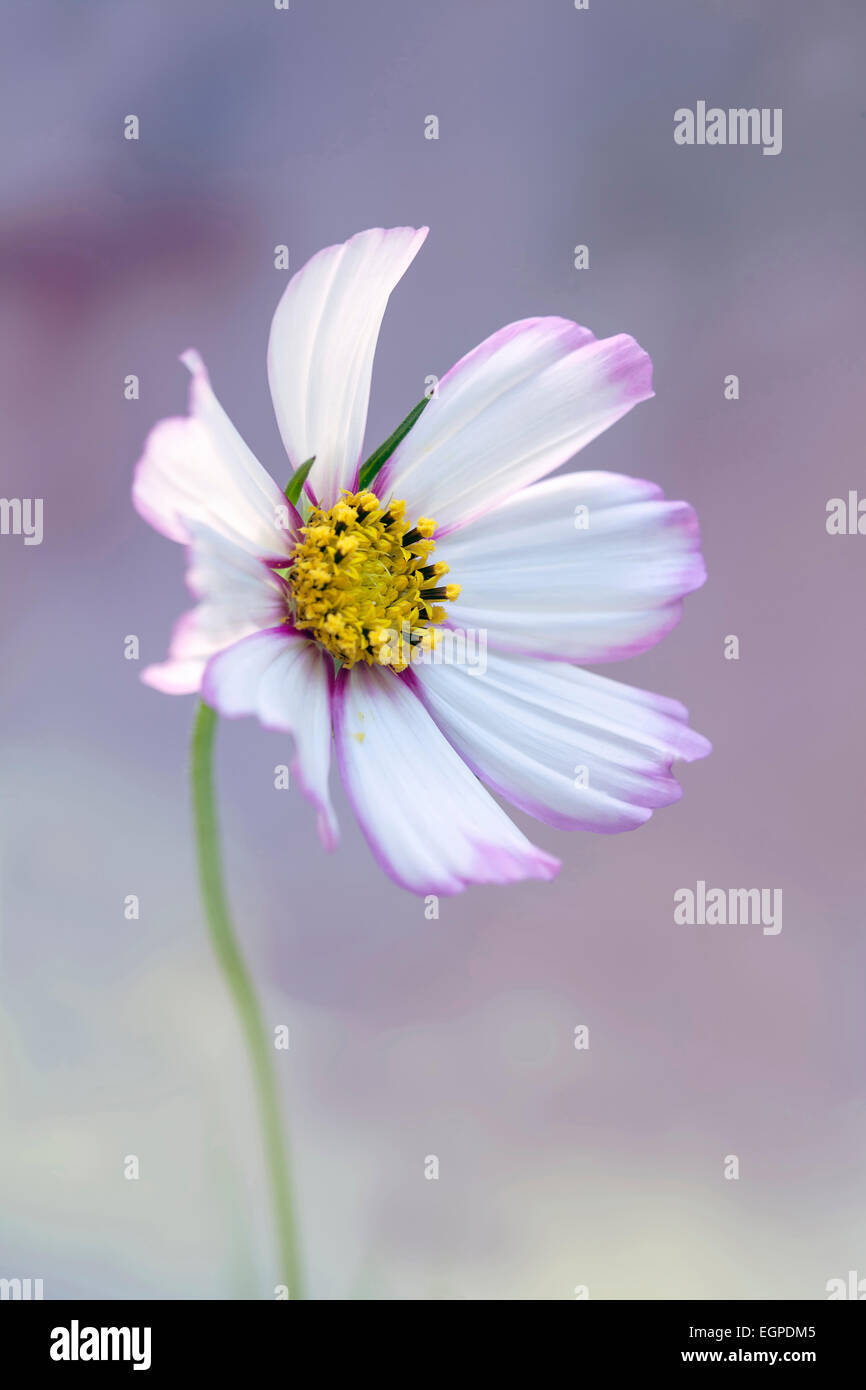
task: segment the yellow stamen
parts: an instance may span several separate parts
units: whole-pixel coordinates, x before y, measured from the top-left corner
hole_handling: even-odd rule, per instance
[[[345,495],[329,510],[313,508],[287,572],[294,625],[308,632],[341,663],[349,667],[360,661],[406,669],[415,647],[430,650],[437,641],[430,627],[443,621],[447,610],[430,600],[456,600],[461,586],[428,587],[449,571],[444,561],[429,564],[436,524],[432,518],[419,518],[414,527],[406,520],[404,501],[381,502],[371,491]]]

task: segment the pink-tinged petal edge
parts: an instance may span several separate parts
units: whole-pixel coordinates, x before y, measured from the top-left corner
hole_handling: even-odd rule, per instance
[[[488,787],[515,807],[560,830],[613,834],[637,828],[656,810],[676,803],[684,792],[671,771],[674,761],[696,761],[712,752],[712,743],[688,725],[688,710],[678,702],[576,667],[540,661],[512,661],[506,656],[492,656],[489,669],[494,681],[486,711],[481,708],[484,677],[455,667],[415,667],[405,677],[457,753]],[[586,762],[598,772],[585,789],[570,781],[573,764]],[[461,691],[448,688],[454,677],[468,681]]]
[[[530,878],[550,880],[560,871],[561,862],[530,842],[493,799],[452,747],[401,676],[381,668],[357,667],[339,672],[333,696],[334,728],[337,760],[346,794],[378,866],[399,886],[416,895],[455,895],[473,884],[509,884]],[[372,723],[353,732],[349,725],[348,702],[359,695],[349,688],[360,680],[361,684],[378,684],[377,702],[388,693],[401,706],[404,716],[411,710],[425,719],[425,738],[433,750],[433,757],[421,754],[416,772],[418,795],[416,824],[438,828],[433,797],[437,787],[450,789],[453,783],[462,782],[462,800],[475,803],[471,815],[486,817],[486,842],[482,830],[474,840],[466,824],[456,829],[457,856],[468,845],[472,863],[462,866],[443,863],[423,876],[410,874],[395,859],[388,837],[370,823],[370,807],[363,805],[363,784],[351,762],[352,739],[370,734]],[[407,775],[413,775],[402,754],[420,753],[420,742],[415,738],[409,750],[401,750],[401,777],[390,778],[389,789],[399,792]],[[373,798],[377,813],[384,798]],[[366,696],[369,712],[372,705],[369,688]],[[387,761],[378,769],[388,775]],[[396,731],[402,720],[391,725]]]
[[[302,519],[242,439],[217,400],[198,352],[187,350],[180,359],[190,372],[189,416],[160,419],[149,432],[133,473],[132,502],[143,519],[163,536],[182,544],[189,544],[191,523],[207,524],[244,549],[274,566],[284,564]]]
[[[587,328],[559,317],[526,319],[506,326],[469,352],[441,379],[435,396],[383,468],[377,481],[378,496],[396,495],[405,500],[411,515],[424,514],[436,518],[438,539],[458,531],[512,495],[560,467],[639,402],[652,396],[652,360],[628,334],[598,340]]]
[[[201,686],[202,698],[223,717],[233,719],[255,715],[263,727],[270,731],[290,734],[294,741],[294,755],[289,766],[304,797],[316,808],[318,833],[324,848],[333,852],[339,841],[339,829],[328,791],[328,770],[330,762],[330,715],[334,686],[334,673],[332,660],[303,634],[285,624],[251,634],[213,656],[206,665]],[[310,682],[298,716],[274,708],[274,691],[264,700],[263,682],[287,646],[294,643],[301,644],[316,666],[309,669],[305,678]],[[255,655],[256,646],[262,651],[258,670],[255,664],[244,689],[229,696],[224,680],[229,668],[249,654]],[[322,733],[321,728],[311,729],[312,697],[317,693],[323,696],[328,709],[316,709],[316,724],[327,718],[327,755],[318,749],[319,766],[305,741]],[[314,682],[324,682],[323,690],[317,691]]]
[[[697,514],[687,502],[665,500],[656,485],[612,473],[565,473],[532,485],[437,545],[436,558],[449,564],[452,581],[462,584],[460,598],[450,605],[445,628],[486,631],[488,647],[509,656],[585,665],[604,664],[628,659],[656,645],[681,621],[684,598],[706,582]],[[588,501],[595,523],[583,534],[573,530],[574,505]],[[506,605],[497,574],[507,574],[516,596],[514,602]]]
[[[362,456],[373,362],[380,328],[390,295],[427,237],[428,227],[371,228],[317,252],[292,277],[279,302],[272,321],[267,354],[268,377],[277,422],[287,454],[296,468],[312,456],[316,460],[305,484],[305,494],[314,504],[329,507],[336,501],[341,488],[354,488]]]

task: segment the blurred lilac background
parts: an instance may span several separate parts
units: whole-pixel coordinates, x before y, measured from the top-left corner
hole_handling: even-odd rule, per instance
[[[130,474],[149,426],[186,406],[181,350],[198,347],[229,414],[281,484],[288,470],[269,402],[264,357],[269,320],[287,277],[273,266],[274,245],[288,243],[293,271],[314,251],[368,226],[430,223],[430,238],[391,301],[377,355],[367,443],[375,446],[454,359],[504,323],[530,314],[561,313],[606,334],[630,331],[654,357],[656,395],[589,448],[576,465],[645,475],[698,507],[711,579],[669,639],[642,658],[604,673],[685,700],[716,753],[682,773],[685,799],[632,835],[571,836],[516,818],[565,864],[558,881],[443,898],[438,922],[378,872],[339,792],[343,845],[336,860],[320,850],[307,804],[272,785],[286,742],[247,720],[221,729],[220,781],[231,896],[273,1022],[291,1026],[291,1051],[276,1054],[290,1119],[311,1292],[319,1298],[566,1298],[584,1283],[593,1298],[824,1297],[826,1280],[866,1266],[863,899],[864,538],[827,536],[825,504],[863,482],[864,10],[854,1],[594,0],[586,13],[567,0],[369,1],[162,0],[5,3],[1,11],[2,496],[45,498],[44,544],[0,537],[0,1276],[44,1278],[45,1297],[269,1297],[276,1277],[247,1068],[198,913],[184,768],[193,701],[162,697],[138,683],[142,664],[160,659],[185,598],[182,551],[146,528],[129,505]],[[674,146],[673,111],[696,103],[784,108],[784,151]],[[783,889],[784,928],[675,926],[672,894],[696,883]],[[123,659],[126,635],[140,636],[142,662]],[[123,400],[126,374],[140,375],[141,400]],[[726,374],[740,376],[741,400],[723,399]],[[140,1181],[123,1180],[125,1155],[139,1156]],[[575,244],[589,244],[590,269],[573,269]],[[140,895],[141,920],[124,920],[123,900]],[[440,1157],[440,1181],[424,1180],[425,1155]],[[121,135],[130,112],[142,123],[137,144]],[[740,637],[740,661],[723,659],[726,635]],[[723,1179],[727,1154],[740,1157],[740,1181]],[[440,117],[440,140],[424,140],[426,115]],[[590,1027],[589,1051],[573,1048],[576,1025]]]

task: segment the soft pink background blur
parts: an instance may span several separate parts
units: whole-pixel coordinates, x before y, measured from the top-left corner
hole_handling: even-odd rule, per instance
[[[182,552],[146,528],[129,505],[131,471],[149,426],[185,406],[184,348],[200,348],[222,401],[262,461],[286,481],[264,370],[265,335],[286,275],[273,269],[273,246],[288,243],[294,270],[315,250],[370,225],[431,224],[430,238],[389,307],[377,359],[367,442],[378,444],[437,374],[493,329],[528,314],[561,313],[604,333],[631,331],[654,358],[657,396],[592,445],[577,465],[649,476],[699,509],[710,576],[673,635],[645,657],[605,673],[685,700],[716,753],[683,773],[684,800],[622,837],[570,836],[517,819],[565,864],[555,884],[478,890],[444,902],[438,922],[379,874],[340,794],[343,847],[335,860],[319,849],[307,804],[272,785],[287,745],[248,721],[222,728],[220,778],[232,900],[273,1022],[291,1025],[291,1052],[277,1054],[291,1123],[311,1291],[320,1298],[570,1298],[579,1283],[594,1297],[824,1297],[826,1280],[866,1266],[863,897],[864,538],[826,535],[825,502],[863,484],[864,10],[853,0],[599,2],[579,14],[568,0],[440,0],[435,4],[301,0],[279,13],[265,0],[141,0],[137,4],[32,2],[2,8],[2,496],[45,498],[44,544],[3,536],[0,746],[0,1276],[44,1278],[46,1296],[269,1297],[274,1265],[247,1070],[199,919],[184,768],[193,701],[162,697],[138,683],[185,601]],[[784,151],[675,147],[672,112],[694,102],[784,108]],[[784,930],[675,926],[672,893],[702,878],[713,886],[782,888]],[[142,663],[122,659],[125,635],[141,637]],[[141,118],[139,143],[121,138],[126,113]],[[572,269],[575,243],[590,245],[590,270]],[[725,374],[740,375],[741,400],[723,400]],[[141,400],[124,401],[123,378],[140,375]],[[123,920],[128,893],[141,895],[141,920]],[[423,1179],[424,1155],[440,1157],[440,1181]],[[741,660],[723,659],[725,635],[739,635]],[[725,1155],[739,1155],[740,1181],[724,1181]],[[140,1159],[140,1181],[123,1180],[124,1155]],[[422,138],[429,113],[442,122],[439,142]],[[579,1023],[590,1026],[589,1052],[572,1047]]]

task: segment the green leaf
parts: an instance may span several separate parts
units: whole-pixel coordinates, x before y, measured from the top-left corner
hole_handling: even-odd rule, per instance
[[[429,402],[429,397],[425,396],[411,411],[384,443],[378,447],[362,465],[359,474],[359,491],[365,490],[375,478],[385,463],[414,425]]]
[[[315,461],[315,455],[300,466],[294,473],[284,490],[285,495],[290,504],[297,506],[304,483]]]

